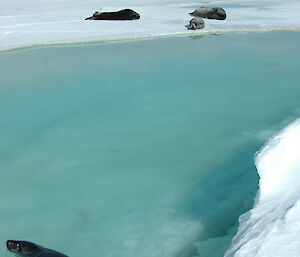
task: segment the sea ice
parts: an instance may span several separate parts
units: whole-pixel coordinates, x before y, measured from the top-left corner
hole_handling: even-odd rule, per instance
[[[189,13],[201,4],[174,0],[168,1],[146,0],[140,1],[134,0],[112,1],[105,0],[101,1],[91,0],[87,1],[71,0],[61,1],[57,0],[51,1],[39,1],[27,0],[21,1],[14,0],[7,2],[1,0],[0,7],[0,51],[39,45],[70,43],[84,43],[111,40],[117,40],[158,36],[195,33],[187,30],[186,26],[191,18]],[[271,30],[291,29],[300,30],[300,3],[294,0],[281,2],[277,1],[232,1],[227,0],[210,3],[206,6],[221,6],[228,12],[226,21],[207,20],[205,28],[198,33],[218,33],[234,31]],[[84,21],[95,11],[115,11],[123,8],[130,8],[140,13],[142,19],[133,21]]]
[[[258,153],[256,157],[256,164],[260,178],[259,186],[259,190],[254,208],[239,218],[240,226],[237,234],[234,238],[231,246],[226,253],[225,257],[235,256],[236,257],[252,256],[259,257],[284,257],[282,256],[296,257],[300,257],[300,219],[300,148],[300,118],[299,118],[283,130],[269,140],[265,146]]]

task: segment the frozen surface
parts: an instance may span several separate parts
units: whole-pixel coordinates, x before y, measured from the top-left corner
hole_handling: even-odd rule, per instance
[[[136,0],[110,1],[106,0],[102,1],[91,0],[87,1],[71,0],[36,1],[32,0],[0,1],[0,51],[37,45],[69,43],[80,43],[96,41],[114,40],[189,33],[205,33],[237,31],[270,30],[300,30],[300,6],[299,1],[216,1],[203,3],[183,1],[169,1],[145,0],[141,2]],[[202,5],[209,6],[221,6],[228,12],[226,21],[205,20],[206,26],[202,31],[188,31],[186,26],[191,18],[188,13]],[[94,11],[115,11],[123,8],[130,8],[140,13],[142,19],[133,21],[84,21],[86,17],[91,16]]]
[[[260,178],[259,187],[259,191],[255,205],[252,210],[240,217],[240,227],[238,233],[233,240],[232,245],[225,255],[227,257],[233,256],[238,257],[250,256],[261,257],[284,257],[282,256],[296,257],[300,256],[300,188],[300,119],[298,119],[282,131],[270,139],[260,152],[256,155],[256,164]]]

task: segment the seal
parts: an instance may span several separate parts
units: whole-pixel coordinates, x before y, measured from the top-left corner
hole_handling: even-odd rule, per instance
[[[93,16],[87,18],[84,20],[132,20],[139,19],[140,17],[140,15],[136,12],[130,9],[125,9],[115,12],[100,12],[96,11],[93,15]]]
[[[226,18],[226,13],[224,9],[217,7],[201,7],[197,9],[189,15],[201,17],[204,18],[220,20],[225,20]]]
[[[24,241],[8,240],[6,243],[7,249],[12,252],[20,255],[24,257],[69,257],[59,252],[49,249],[45,248],[41,246],[30,242]]]
[[[195,17],[191,19],[189,24],[189,28],[187,29],[192,30],[200,29],[204,28],[205,24],[203,19],[199,17]]]

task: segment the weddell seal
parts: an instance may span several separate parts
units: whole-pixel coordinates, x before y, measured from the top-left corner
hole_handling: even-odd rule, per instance
[[[189,24],[189,28],[187,29],[192,30],[200,29],[204,28],[205,24],[204,25],[204,20],[202,18],[198,17],[195,17],[191,19]]]
[[[24,257],[68,257],[68,256],[53,250],[45,248],[39,245],[29,242],[25,241],[21,241],[9,240],[6,243],[7,248],[10,252],[16,253]]]
[[[93,16],[87,18],[84,20],[132,20],[139,19],[140,17],[140,15],[136,12],[130,9],[125,9],[115,12],[100,12],[96,11],[93,15]]]
[[[226,13],[224,9],[217,7],[211,7],[213,8],[207,7],[202,7],[198,8],[193,12],[189,14],[193,16],[197,16],[199,17],[211,19],[224,20],[226,19]]]

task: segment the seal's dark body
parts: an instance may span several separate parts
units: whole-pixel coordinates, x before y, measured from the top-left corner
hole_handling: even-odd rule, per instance
[[[35,253],[27,257],[67,257],[67,256],[61,253],[50,249],[44,248],[41,249],[43,250],[38,251]]]
[[[139,19],[140,17],[140,15],[134,11],[130,9],[125,9],[115,12],[98,12],[94,13],[94,15],[85,19],[86,20],[132,20]]]
[[[24,241],[9,240],[6,242],[7,248],[8,250],[15,253],[19,254],[24,257],[69,257],[61,253],[41,246],[30,242]]]

